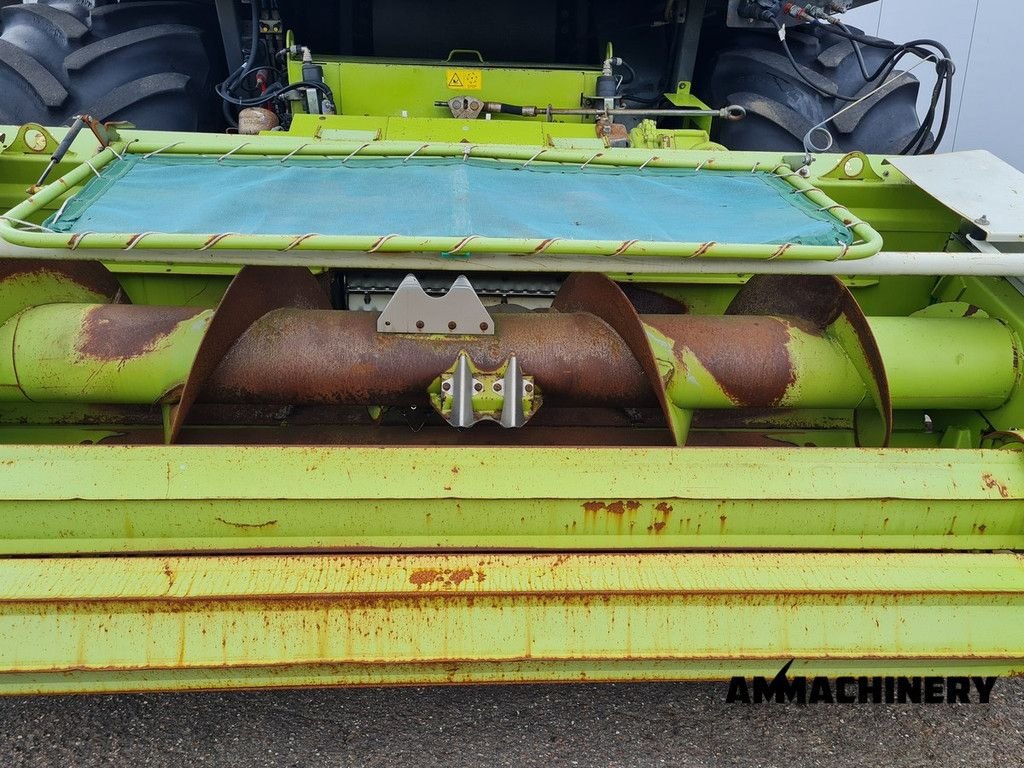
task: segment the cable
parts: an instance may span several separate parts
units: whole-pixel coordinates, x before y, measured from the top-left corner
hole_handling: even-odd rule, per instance
[[[242,78],[246,76],[255,64],[258,54],[259,28],[259,15],[260,11],[259,0],[250,0],[251,10],[251,27],[250,50],[246,61],[222,83],[218,87],[230,92],[235,88]]]
[[[850,41],[852,46],[861,71],[866,81],[870,82],[873,78],[870,77],[867,71],[866,63],[858,41],[851,39]],[[836,21],[836,26],[845,31],[852,34],[848,28],[841,22]]]
[[[785,32],[786,27],[775,20],[774,23],[777,29],[782,47],[792,66],[796,74],[810,87],[819,94],[828,98],[849,102],[854,102],[858,100],[856,97],[848,97],[837,92],[832,92],[822,88],[809,79],[804,73],[801,66],[796,60],[788,43]]]
[[[928,110],[919,128],[900,154],[933,154],[940,145],[947,131],[951,112],[953,79],[956,70],[949,51],[941,42],[929,39],[913,40],[902,45],[858,34],[839,21],[830,20],[830,31],[849,40],[853,48],[861,73],[868,84],[894,82],[902,75],[889,79],[904,58],[910,54],[924,60],[935,60],[937,77]],[[864,97],[851,97],[822,88],[807,77],[793,54],[786,37],[785,26],[774,20],[782,47],[797,76],[817,93],[825,97],[851,103],[859,102]],[[860,44],[890,51],[874,73],[869,73]],[[942,117],[932,142],[927,144],[942,103]],[[816,27],[824,26],[815,22]]]
[[[217,92],[225,102],[241,107],[251,107],[265,104],[281,96],[287,92],[304,88],[309,88],[317,90],[328,99],[332,99],[333,95],[325,84],[309,81],[300,81],[285,86],[278,84],[272,85],[262,96],[245,99],[239,99],[222,91],[220,86],[216,87]]]

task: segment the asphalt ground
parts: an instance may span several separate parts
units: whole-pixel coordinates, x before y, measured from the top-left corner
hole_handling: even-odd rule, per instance
[[[726,684],[590,685],[344,689],[228,693],[14,698],[0,699],[0,766],[58,766],[65,768],[104,766],[229,766],[262,767],[375,766],[429,768],[436,766],[741,766],[752,768],[783,766],[862,766],[1006,768],[1024,767],[1024,680],[999,680],[990,705],[726,705]]]

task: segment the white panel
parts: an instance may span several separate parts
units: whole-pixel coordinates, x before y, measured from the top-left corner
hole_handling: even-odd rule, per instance
[[[890,158],[889,162],[923,190],[967,220],[975,223],[990,243],[1024,243],[1024,174],[987,151],[977,150],[965,152],[943,153],[927,156]]]
[[[941,149],[948,150],[953,148],[956,119],[963,92],[964,81],[962,75],[970,56],[973,27],[979,0],[887,0],[882,4],[880,20],[879,35],[897,42],[903,42],[919,38],[930,38],[945,44],[960,69],[961,77],[955,79],[953,101],[953,113],[948,134]],[[926,64],[914,71],[922,85],[919,101],[922,114],[927,110],[935,80],[935,69],[933,64]],[[984,0],[983,5],[994,1]]]
[[[878,34],[881,13],[884,2],[877,2],[872,4],[855,9],[846,14],[844,18],[849,25],[862,29],[868,34],[877,36]]]
[[[960,68],[965,93],[962,104],[955,145],[957,149],[988,149],[1024,171],[1024,144],[1021,127],[1024,123],[1024,86],[1021,79],[1021,58],[1024,47],[1024,26],[1021,22],[1020,0],[983,0],[980,4],[974,38],[975,42],[969,66]]]

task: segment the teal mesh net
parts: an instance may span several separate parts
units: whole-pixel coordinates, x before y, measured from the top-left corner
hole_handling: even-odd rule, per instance
[[[692,243],[841,246],[853,243],[850,230],[773,174],[703,170],[615,168],[513,163],[508,161],[433,159],[310,159],[203,158],[191,156],[128,156],[111,163],[46,224],[58,232],[132,233],[304,235],[308,234],[364,236],[467,237],[617,241],[633,240]]]

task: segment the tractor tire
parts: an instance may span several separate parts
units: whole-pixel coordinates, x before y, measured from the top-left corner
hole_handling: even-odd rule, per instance
[[[916,106],[921,83],[912,75],[906,75],[884,90],[835,119],[828,120],[850,103],[820,94],[797,75],[775,33],[745,32],[731,35],[712,57],[710,66],[701,74],[696,91],[705,102],[716,107],[735,104],[745,107],[749,116],[738,122],[717,121],[712,138],[733,150],[803,151],[805,134],[825,120],[834,140],[831,152],[859,151],[881,154],[898,154],[908,146],[921,125]],[[865,95],[881,85],[881,81],[867,82],[862,73],[851,42],[820,25],[789,28],[787,39],[793,54],[804,75],[823,91],[854,97]],[[888,54],[887,50],[861,45],[869,74],[874,72]],[[813,143],[822,146],[828,138],[816,132]]]
[[[211,98],[214,76],[220,73],[220,55],[210,53],[215,50],[215,16],[210,5],[182,0],[144,0],[97,5],[93,0],[41,0],[0,7],[0,123],[19,124],[32,121],[45,125],[69,124],[77,114],[87,113],[102,121],[126,121],[146,130],[192,131],[213,126],[215,100]]]

